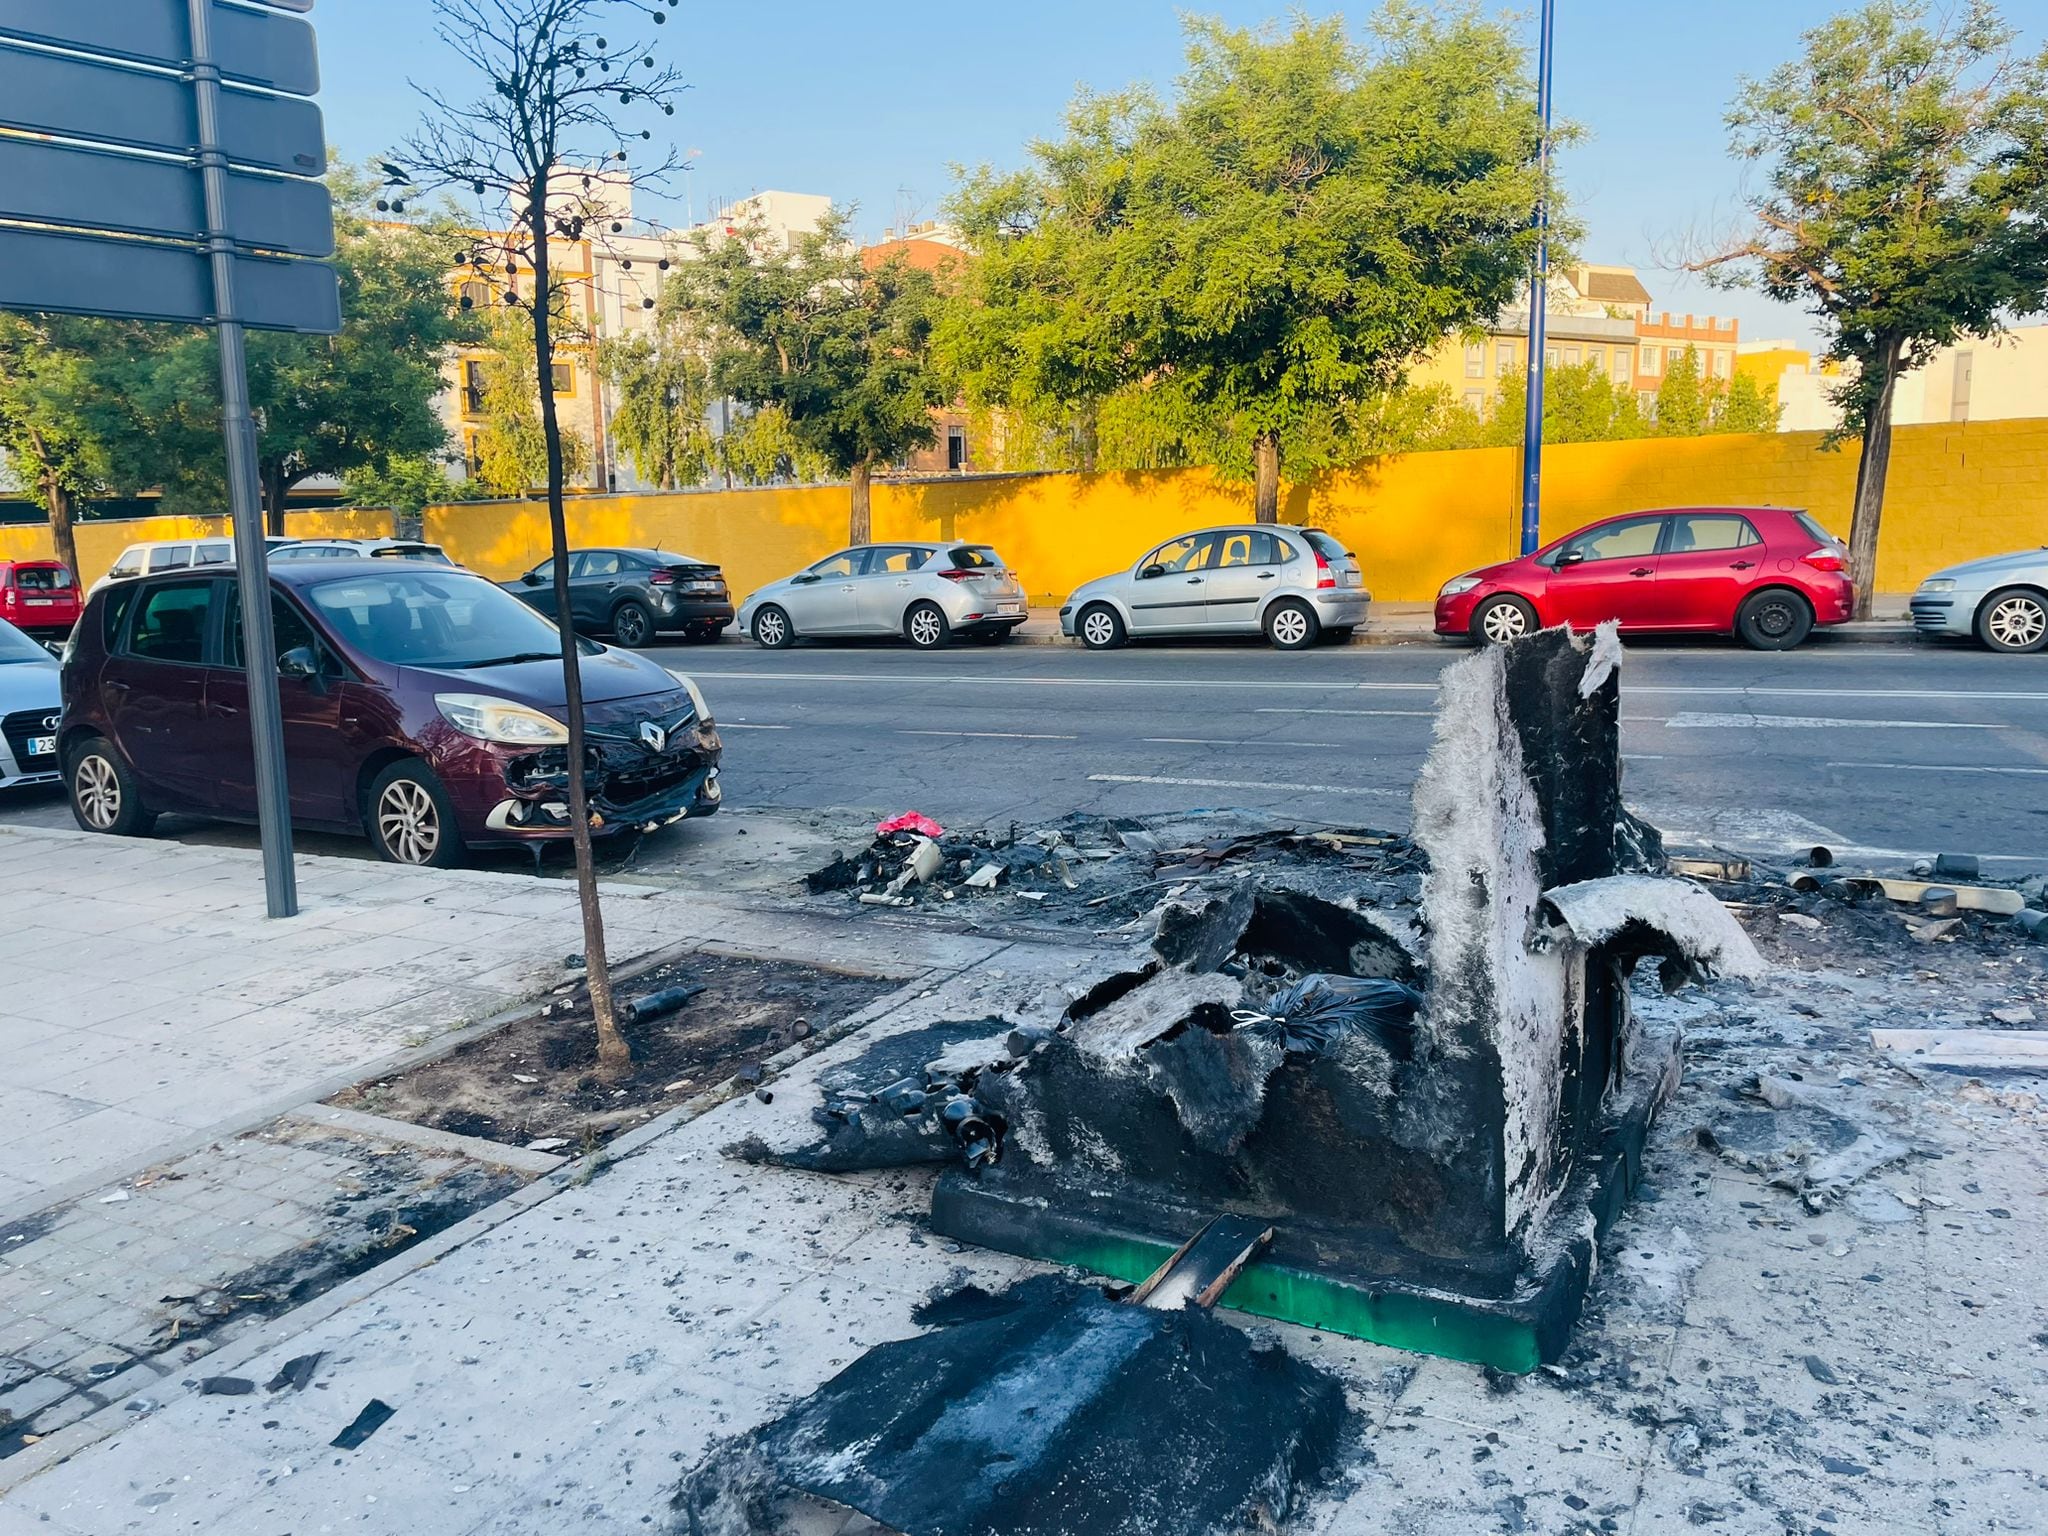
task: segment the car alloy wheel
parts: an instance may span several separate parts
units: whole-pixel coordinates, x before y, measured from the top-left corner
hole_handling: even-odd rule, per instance
[[[2024,593],[2016,593],[2000,598],[1986,613],[1983,626],[1986,636],[1996,648],[2012,651],[2029,651],[2040,647],[2048,637],[2048,609],[2040,599]]]
[[[1487,640],[1496,643],[1505,643],[1524,637],[1529,629],[1527,614],[1518,604],[1503,602],[1489,607],[1482,618],[1482,630]]]
[[[99,831],[110,831],[121,817],[122,795],[118,774],[110,760],[96,752],[90,752],[79,760],[74,771],[74,793],[79,812],[91,827]]]
[[[914,607],[906,617],[906,633],[911,642],[920,648],[931,649],[942,645],[947,638],[948,628],[944,615],[935,605],[924,603]]]
[[[788,643],[790,636],[790,627],[787,619],[781,610],[771,607],[764,609],[756,615],[752,628],[753,637],[763,648],[778,648]]]
[[[652,631],[651,619],[645,608],[637,603],[629,602],[620,607],[613,620],[613,636],[618,645],[631,650],[647,644]]]
[[[408,778],[398,778],[386,785],[379,799],[376,811],[379,834],[383,843],[401,863],[422,865],[431,863],[440,847],[442,832],[439,812],[432,796],[423,784]]]
[[[1107,648],[1115,644],[1118,637],[1116,619],[1107,609],[1091,609],[1082,619],[1081,634],[1085,644],[1095,648]]]
[[[1272,621],[1272,638],[1276,644],[1290,649],[1307,644],[1309,636],[1309,619],[1298,609],[1290,607],[1277,612]]]

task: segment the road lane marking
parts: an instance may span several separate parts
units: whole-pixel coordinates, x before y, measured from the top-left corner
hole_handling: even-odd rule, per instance
[[[1181,744],[1239,748],[1244,747],[1331,750],[1343,750],[1342,745],[1333,743],[1295,742],[1264,740],[1236,740],[1189,738],[1140,738],[1141,742],[1147,744]]]
[[[1921,764],[1829,761],[1823,765],[1830,768],[1862,770],[1929,772],[2030,776],[2048,776],[2048,768],[1964,765]]]
[[[1264,713],[1317,716],[1367,717],[1390,717],[1434,719],[1436,710],[1393,710],[1347,709],[1304,707],[1281,707],[1268,706],[1255,708],[1254,713]]]
[[[1743,713],[1712,713],[1682,712],[1662,722],[1670,729],[1761,728],[1815,729],[1927,729],[1992,730],[2009,728],[2006,724],[1944,721],[1829,718]],[[1632,723],[1649,723],[1640,717],[1631,717]]]
[[[925,688],[953,684],[981,687],[997,684],[1039,687],[1303,691],[1332,693],[1437,692],[1436,682],[1369,682],[1259,678],[1236,679],[1043,677],[1020,674],[928,674],[905,671],[878,673],[797,673],[758,671],[713,671],[692,669],[691,677],[764,682],[828,682],[877,685],[900,689],[908,679]],[[1624,693],[1704,697],[1769,697],[1835,699],[1850,697],[1927,700],[1967,700],[2001,702],[2048,702],[2048,691],[1863,688],[1798,688],[1749,685],[1686,685],[1646,683],[1624,680]]]
[[[1223,789],[1260,790],[1299,793],[1396,798],[1406,798],[1406,792],[1380,788],[1265,781],[1241,781],[1144,775],[1090,774],[1087,781],[1097,783]]]
[[[981,731],[903,729],[895,733],[910,736],[988,739],[1074,741],[1080,739],[1074,735]]]
[[[727,721],[717,723],[720,730],[741,730],[782,731],[792,729],[788,724],[759,724]]]

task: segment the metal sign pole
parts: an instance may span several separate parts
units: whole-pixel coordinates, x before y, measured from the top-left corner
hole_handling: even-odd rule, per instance
[[[212,0],[188,0],[199,147],[219,346],[229,489],[242,616],[243,653],[254,754],[255,782],[268,914],[274,920],[298,913],[275,649],[259,482],[256,435],[248,397],[244,335],[235,304],[235,248],[230,232],[227,161],[221,147],[220,75],[211,47]]]
[[[1552,47],[1554,0],[1542,0],[1539,65],[1540,167],[1544,180],[1536,219],[1537,253],[1530,287],[1523,480],[1519,553],[1526,556],[1540,547],[1541,469],[1547,329],[1548,220],[1552,83]]]

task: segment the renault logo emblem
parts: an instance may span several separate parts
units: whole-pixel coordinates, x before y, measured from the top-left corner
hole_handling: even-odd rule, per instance
[[[652,721],[643,721],[639,729],[639,736],[644,745],[652,752],[659,754],[665,750],[668,734],[661,726]]]

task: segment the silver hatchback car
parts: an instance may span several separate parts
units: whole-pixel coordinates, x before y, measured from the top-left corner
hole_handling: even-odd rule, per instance
[[[938,649],[958,636],[1000,644],[1028,617],[1025,591],[995,550],[985,545],[958,543],[877,543],[848,548],[749,595],[738,613],[738,627],[765,648],[781,648],[803,638],[901,635],[920,649]]]
[[[1917,631],[1925,635],[1973,636],[1990,649],[2008,652],[2034,652],[2048,649],[2048,545],[2038,549],[1985,558],[1944,569],[1926,579],[1911,598],[1910,612]]]
[[[1186,534],[1148,551],[1130,570],[1096,579],[1078,588],[1060,612],[1061,631],[1090,649],[1109,649],[1133,639],[1157,636],[1263,635],[1278,649],[1304,649],[1326,636],[1342,640],[1367,619],[1371,598],[1356,558],[1327,533],[1313,528],[1250,524],[1207,529]]]

